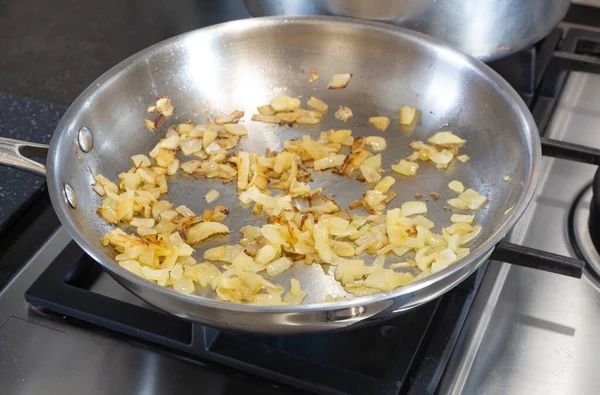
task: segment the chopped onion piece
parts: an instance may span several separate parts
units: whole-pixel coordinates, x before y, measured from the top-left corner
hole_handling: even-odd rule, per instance
[[[280,124],[282,120],[278,117],[274,115],[269,115],[253,114],[251,120],[261,122],[267,123]]]
[[[449,189],[455,192],[460,193],[464,192],[465,188],[461,181],[453,180],[448,185]]]
[[[195,216],[195,213],[186,206],[184,205],[180,205],[174,210],[178,213],[184,216],[185,217],[190,217]]]
[[[267,265],[266,270],[268,275],[271,276],[275,276],[281,274],[292,266],[292,262],[289,258],[285,257],[281,257]]]
[[[156,111],[157,111],[166,117],[170,117],[172,116],[174,112],[174,108],[170,100],[167,96],[162,96],[164,97],[160,97],[156,100],[155,107]]]
[[[211,203],[219,198],[219,192],[213,189],[211,189],[205,196],[207,203]]]
[[[457,256],[451,249],[445,249],[437,253],[433,263],[432,262],[431,269],[432,273],[438,272],[444,269],[457,260]]]
[[[278,253],[278,248],[276,248],[271,245],[265,245],[258,250],[255,255],[254,260],[258,263],[262,265],[266,265],[267,264],[275,259]]]
[[[412,162],[402,159],[399,163],[391,166],[392,170],[402,175],[408,176],[412,176],[416,174],[417,170],[419,167],[418,163],[414,162]]]
[[[280,112],[276,113],[276,115],[281,121],[283,123],[291,124],[295,122],[299,117],[299,112],[297,111],[292,111],[290,112]]]
[[[378,136],[370,136],[365,138],[365,144],[369,146],[375,151],[382,151],[386,149],[387,148],[387,144],[386,140],[382,137]]]
[[[365,269],[364,260],[354,260],[344,259],[339,261],[336,267],[334,274],[335,279],[345,285],[356,282],[355,280],[361,279],[364,274]]]
[[[334,74],[331,78],[328,85],[328,89],[336,89],[345,88],[351,79],[352,78],[352,74]]]
[[[386,176],[376,185],[374,189],[382,193],[387,193],[391,186],[395,184],[395,180],[394,178],[390,176]]]
[[[311,75],[309,81],[309,83],[312,83],[318,80],[319,77],[317,71],[313,70],[311,70]]]
[[[407,106],[402,106],[400,112],[400,124],[403,125],[408,125],[412,124],[416,117],[416,108],[409,107]]]
[[[323,113],[327,112],[328,108],[328,105],[319,99],[311,96],[309,100],[307,102],[307,106],[314,109],[315,110]]]
[[[378,268],[368,275],[364,282],[364,286],[377,289],[381,291],[389,291],[412,282],[414,280],[414,276],[409,273],[398,273],[391,269]]]
[[[205,240],[214,235],[221,234],[229,234],[229,229],[226,225],[216,222],[201,222],[189,228],[184,232],[186,237],[187,242],[191,244],[196,244],[201,241]]]
[[[378,129],[382,131],[386,130],[390,123],[390,119],[387,117],[377,116],[379,117],[370,117],[368,121]]]
[[[419,214],[423,214],[427,212],[427,206],[425,202],[415,201],[409,201],[411,202],[406,202],[402,204],[401,208],[402,214],[403,215],[407,217],[413,215]]]
[[[296,124],[307,125],[312,125],[320,123],[320,119],[311,115],[307,114],[303,114],[301,113],[296,120]]]
[[[226,131],[234,135],[238,135],[240,136],[249,134],[248,133],[247,128],[242,124],[236,123],[233,123],[229,124],[224,124],[223,126]]]
[[[257,111],[258,109],[260,115],[265,116],[273,115],[275,114],[275,110],[269,105],[265,105],[257,108]]]
[[[154,132],[155,130],[156,132],[156,127],[155,122],[151,121],[152,120],[145,119],[144,122],[145,127],[150,131]]]
[[[154,226],[155,220],[152,218],[139,218],[135,217],[131,219],[130,224],[131,226],[136,227],[140,227],[140,226],[144,227],[151,228]]]
[[[207,153],[210,153],[208,148],[216,139],[218,135],[217,131],[211,129],[207,129],[204,133],[203,138],[203,146],[207,148],[206,149]]]
[[[447,202],[450,206],[460,210],[467,210],[469,207],[467,203],[459,197],[459,198],[453,198],[448,200]]]
[[[467,141],[455,135],[450,131],[440,131],[442,132],[437,132],[431,137],[427,141],[432,144],[445,147],[459,147],[463,146]]]
[[[342,166],[347,156],[339,154],[335,154],[315,161],[314,164],[314,169],[318,171],[328,169],[334,167]]]
[[[451,218],[450,218],[452,223],[462,223],[469,224],[473,223],[474,219],[474,215],[473,215],[472,215],[452,214]]]
[[[180,140],[180,147],[184,155],[188,155],[188,156],[194,153],[202,150],[203,146],[203,140],[198,138],[199,139],[192,139]]]
[[[354,247],[351,243],[342,241],[334,240],[333,239],[330,243],[333,252],[337,255],[341,257],[348,257],[353,256],[357,253]]]
[[[380,181],[381,179],[381,175],[375,169],[364,164],[360,166],[361,173],[367,183],[376,183]]]
[[[261,232],[264,237],[271,243],[275,245],[283,245],[288,246],[289,244],[281,233],[280,228],[276,225],[266,225],[261,228]]]
[[[307,294],[306,292],[302,290],[299,281],[293,278],[290,281],[290,291],[285,295],[284,299],[284,303],[291,305],[298,305],[302,303]]]
[[[334,254],[329,243],[329,232],[326,224],[322,222],[318,222],[313,229],[313,235],[315,248],[320,258],[326,263],[333,263]]]
[[[338,120],[346,121],[350,119],[353,115],[352,111],[350,108],[342,106],[337,110],[335,114],[335,118],[340,119]]]
[[[463,155],[457,156],[457,158],[460,162],[465,163],[470,160],[470,157],[468,155],[464,154]]]
[[[487,203],[488,200],[487,197],[480,194],[472,189],[467,189],[457,197],[467,203],[467,207],[471,210],[476,210],[480,208]]]
[[[300,108],[300,101],[299,99],[284,95],[281,95],[271,100],[270,105],[273,110],[277,113],[278,112],[294,111]]]
[[[415,215],[412,219],[415,225],[420,226],[426,229],[430,229],[434,228],[435,224],[431,221],[425,217],[420,215]]]
[[[442,151],[438,152],[433,152],[430,156],[431,161],[433,161],[438,169],[446,169],[452,160],[454,156],[454,155],[451,150],[443,149]]]
[[[146,155],[140,154],[136,155],[132,155],[131,160],[133,164],[136,168],[143,167],[147,167],[151,166],[151,161]]]
[[[462,244],[466,244],[468,243],[478,236],[481,232],[482,228],[479,226],[474,226],[472,232],[465,234],[461,236],[461,242]]]
[[[215,124],[220,125],[229,123],[233,123],[238,122],[240,118],[244,116],[244,112],[237,110],[230,114],[223,116],[217,116],[215,119]]]

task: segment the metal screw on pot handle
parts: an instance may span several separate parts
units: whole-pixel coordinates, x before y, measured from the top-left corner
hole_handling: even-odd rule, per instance
[[[45,165],[38,162],[29,157],[40,157],[45,158],[47,155],[49,146],[45,144],[32,143],[8,138],[0,138],[0,165],[5,165],[27,171],[39,175],[46,176],[46,169]]]
[[[514,244],[509,242],[501,241],[495,248],[490,259],[504,262],[519,266],[531,268],[577,278],[582,278],[585,262],[581,260]]]

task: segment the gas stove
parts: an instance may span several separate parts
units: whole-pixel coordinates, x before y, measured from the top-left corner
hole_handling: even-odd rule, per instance
[[[588,261],[586,272],[581,280],[493,261],[488,263],[455,289],[440,298],[385,323],[349,331],[323,335],[276,337],[232,333],[198,325],[159,311],[125,290],[79,249],[62,228],[58,228],[0,294],[0,394],[52,394],[79,393],[94,394],[199,393],[224,394],[254,391],[263,393],[378,394],[600,394],[592,358],[600,349],[596,326],[600,323],[600,232],[600,192],[600,175],[592,183],[600,158],[595,150],[575,151],[567,143],[576,143],[600,149],[600,28],[564,23],[538,44],[515,55],[490,64],[516,88],[531,109],[542,135],[559,141],[545,147],[545,154],[572,160],[544,158],[540,183],[530,208],[509,236],[510,242]],[[45,217],[37,218],[26,217],[21,221],[57,222]],[[50,208],[46,197],[33,204],[39,207]],[[594,196],[599,198],[598,209],[594,212]]]

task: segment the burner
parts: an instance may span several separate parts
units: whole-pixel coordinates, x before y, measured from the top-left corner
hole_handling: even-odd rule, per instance
[[[592,184],[587,185],[578,195],[569,214],[569,235],[573,246],[577,255],[587,263],[587,268],[591,271],[598,277],[600,277],[600,254],[594,239],[600,241],[600,238],[597,229],[600,218],[593,219],[594,217],[593,212],[600,215],[600,207],[593,207],[598,204],[594,200],[598,193],[594,192],[600,179],[600,171],[598,171]],[[593,237],[594,233],[593,228],[596,230],[595,237]]]

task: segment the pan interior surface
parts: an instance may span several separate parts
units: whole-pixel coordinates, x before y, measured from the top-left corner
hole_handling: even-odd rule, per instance
[[[408,145],[413,140],[427,140],[435,131],[450,130],[468,141],[461,151],[472,158],[468,163],[453,162],[446,171],[437,171],[432,163],[421,163],[417,176],[410,178],[394,175],[398,182],[391,188],[399,195],[387,208],[392,209],[422,193],[429,210],[427,217],[436,223],[436,231],[450,224],[450,213],[443,209],[448,199],[457,195],[446,187],[451,180],[458,180],[489,198],[489,203],[476,214],[476,223],[482,226],[482,234],[472,243],[470,255],[441,272],[424,280],[373,298],[385,298],[413,292],[445,277],[454,270],[469,264],[494,246],[519,217],[530,199],[535,184],[540,153],[537,131],[527,108],[513,89],[485,65],[423,35],[377,23],[359,22],[338,18],[259,18],[214,26],[179,36],[149,48],[121,63],[101,77],[75,101],[58,127],[53,140],[49,160],[49,186],[54,206],[67,230],[84,249],[114,275],[178,298],[194,298],[200,303],[214,303],[225,309],[252,309],[258,306],[242,306],[212,300],[212,293],[201,289],[196,296],[186,296],[137,278],[113,262],[114,252],[102,246],[98,240],[111,227],[95,213],[102,199],[92,191],[93,175],[100,174],[116,181],[118,173],[129,170],[131,155],[149,152],[163,135],[166,126],[190,120],[195,123],[208,122],[208,116],[240,110],[246,112],[243,121],[250,133],[242,139],[239,149],[263,154],[266,148],[281,150],[284,141],[310,133],[315,139],[322,130],[351,128],[354,136],[382,135],[389,146],[382,154],[384,169],[413,152]],[[184,204],[197,213],[216,204],[228,206],[230,214],[225,222],[231,230],[231,235],[197,247],[196,258],[201,261],[205,248],[238,241],[240,228],[248,224],[263,225],[264,219],[252,216],[250,209],[240,208],[235,184],[223,184],[217,180],[195,179],[179,174],[169,181],[170,192],[163,198],[177,205]],[[249,121],[257,106],[266,104],[280,93],[305,99],[315,96],[326,102],[330,110],[318,126],[294,128]],[[330,295],[344,295],[342,287],[319,267],[297,265],[275,280],[286,288],[291,277],[297,278],[308,293],[305,306],[268,307],[277,311],[324,307],[314,304]],[[344,208],[363,195],[369,186],[353,179],[323,173],[314,177],[313,187],[320,186]],[[159,132],[152,133],[145,128],[146,108],[162,95],[170,96],[176,113]],[[414,128],[400,128],[399,109],[404,105],[419,108],[419,120]],[[95,146],[87,154],[77,148],[77,131],[84,126],[92,130]],[[352,80],[345,89],[327,90],[327,82],[334,73],[353,73]],[[72,210],[61,197],[64,183],[70,184],[77,194],[79,206]],[[383,133],[368,123],[368,118],[377,115],[391,117],[391,125]],[[332,113],[340,106],[350,107],[355,115],[347,123],[336,119]],[[209,206],[203,197],[212,188],[220,192],[220,199]],[[311,85],[308,81],[312,70],[316,70],[321,78]],[[387,263],[398,262],[405,259],[390,256]],[[429,193],[438,193],[439,200],[430,199]]]

